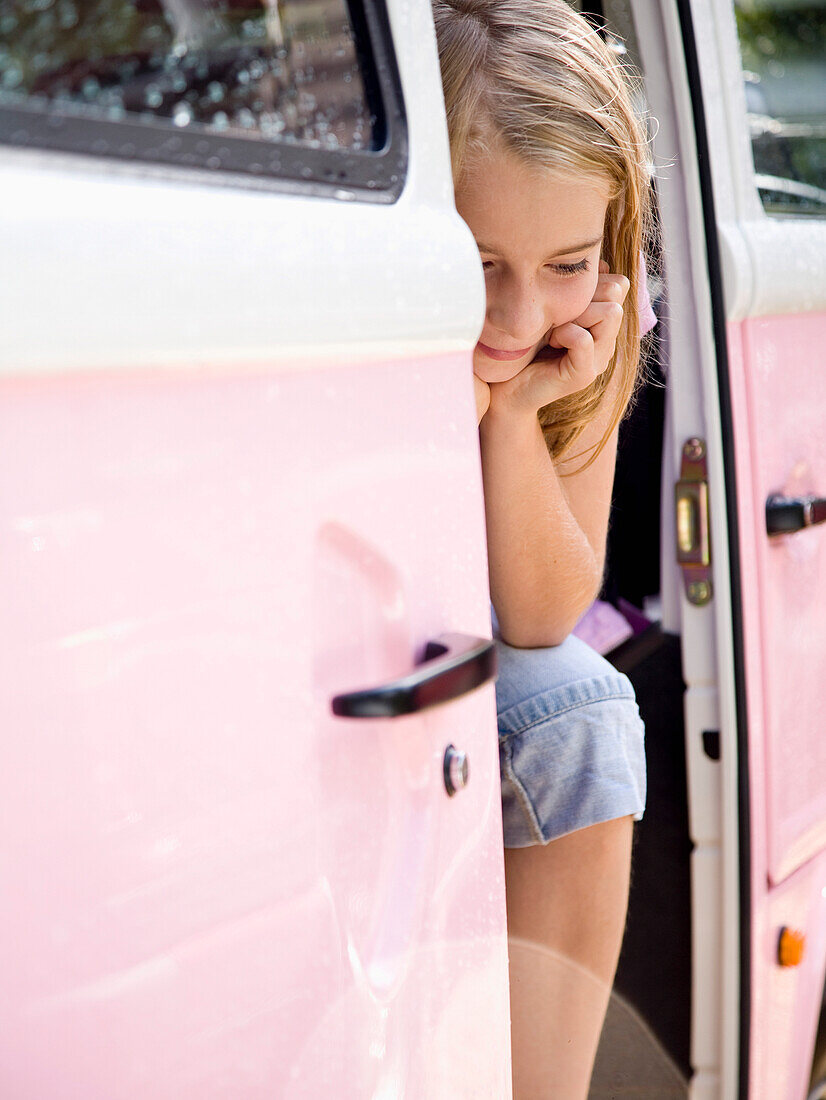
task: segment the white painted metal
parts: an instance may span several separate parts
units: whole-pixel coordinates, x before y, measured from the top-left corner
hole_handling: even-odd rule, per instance
[[[783,218],[773,220],[760,209],[756,217],[735,227],[730,224],[718,226],[723,258],[728,321],[737,321],[749,316],[767,316],[804,312],[826,312],[826,280],[813,278],[812,272],[822,270],[826,247],[826,219]],[[747,266],[739,257],[745,249],[748,257]]]
[[[395,205],[303,197],[224,175],[53,153],[0,148],[0,370],[104,369],[214,365],[257,366],[283,359],[339,362],[344,348],[350,361],[472,346],[484,317],[484,285],[474,241],[454,209],[435,40],[427,6],[391,0],[389,9],[408,114],[411,165],[405,190]],[[346,209],[350,242],[357,233],[364,248],[348,254],[339,226]],[[361,313],[352,310],[352,285],[363,287]],[[197,323],[190,306],[198,301]]]
[[[738,321],[750,316],[768,316],[797,312],[826,311],[826,281],[813,279],[811,273],[820,269],[826,250],[826,218],[772,218],[764,212],[756,183],[747,116],[742,67],[733,6],[728,0],[707,0],[693,4],[705,103],[714,103],[714,109],[707,112],[707,130],[712,153],[710,159],[722,261],[727,321]]]

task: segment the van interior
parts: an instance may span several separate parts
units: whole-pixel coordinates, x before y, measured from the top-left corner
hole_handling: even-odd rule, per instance
[[[634,633],[605,656],[632,680],[646,729],[648,791],[645,818],[636,824],[627,925],[615,983],[592,1078],[589,1100],[608,1100],[619,1095],[630,1100],[685,1100],[689,1090],[691,1001],[692,990],[690,860],[692,845],[689,833],[680,635],[664,630],[661,621],[661,552],[674,541],[663,529],[662,495],[674,489],[663,483],[668,351],[667,290],[657,242],[648,258],[649,289],[658,325],[643,341],[645,371],[632,409],[621,424],[604,587],[600,597],[625,615]],[[629,3],[611,3],[609,20],[600,2],[577,5],[639,69]],[[712,757],[719,749],[710,733],[705,749]]]

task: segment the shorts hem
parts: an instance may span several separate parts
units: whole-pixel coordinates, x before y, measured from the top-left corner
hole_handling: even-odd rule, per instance
[[[572,729],[568,717],[558,722],[560,712],[530,726],[523,742],[520,737],[526,730],[515,731],[500,740],[500,762],[502,777],[504,846],[513,848],[547,844],[552,840],[589,826],[628,816],[641,820],[644,811],[646,782],[643,725],[633,698],[624,693],[620,698],[602,698],[580,713]]]
[[[499,712],[497,716],[500,743],[504,743],[514,737],[579,709],[613,701],[625,701],[635,705],[635,696],[623,674],[618,674],[589,679],[540,692]]]

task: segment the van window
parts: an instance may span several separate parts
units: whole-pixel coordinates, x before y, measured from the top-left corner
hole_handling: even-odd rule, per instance
[[[7,123],[1,138],[17,144],[45,144],[82,151],[165,160],[204,167],[325,178],[309,151],[355,154],[377,152],[385,143],[384,112],[378,100],[370,39],[361,11],[354,13],[344,0],[23,0],[0,5],[0,108],[15,111],[16,131]],[[301,147],[302,156],[285,156],[285,147]],[[85,135],[79,144],[66,143],[66,134]],[[23,141],[23,136],[36,132],[46,140]]]
[[[826,4],[823,0],[737,0],[735,10],[744,70],[748,116],[754,159],[756,181],[765,209],[772,214],[808,214],[826,217]]]

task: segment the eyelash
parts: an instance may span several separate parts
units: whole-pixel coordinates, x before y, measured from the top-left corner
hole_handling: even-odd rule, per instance
[[[587,271],[589,266],[587,257],[586,258],[574,264],[564,264],[550,265],[559,273],[566,276],[578,274]]]
[[[565,277],[571,276],[585,272],[589,269],[589,260],[586,258],[574,264],[550,264],[545,266],[550,267],[553,271]],[[484,270],[487,271],[493,267],[493,261],[483,261],[482,265]]]

